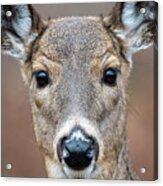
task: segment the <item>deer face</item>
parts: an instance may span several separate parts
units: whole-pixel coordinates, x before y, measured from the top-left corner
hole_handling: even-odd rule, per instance
[[[29,86],[35,133],[37,141],[45,156],[48,175],[53,177],[84,178],[112,178],[117,159],[116,152],[121,140],[125,141],[126,106],[126,92],[127,82],[132,65],[131,57],[133,53],[150,46],[154,39],[153,25],[156,20],[154,12],[156,3],[151,2],[146,2],[147,12],[141,16],[139,10],[142,5],[141,3],[118,3],[111,14],[107,18],[91,17],[77,17],[54,19],[47,22],[42,21],[32,7],[24,5],[12,6],[2,6],[2,48],[3,52],[13,56],[19,58],[22,63],[22,72],[24,80]],[[10,10],[14,14],[10,17],[7,17],[5,12]],[[127,11],[130,7],[131,11]]]
[[[28,77],[31,92],[32,108],[36,114],[33,115],[38,141],[47,148],[43,139],[47,136],[47,142],[49,143],[48,152],[55,153],[55,160],[59,159],[66,172],[69,167],[75,171],[80,171],[90,166],[92,167],[87,171],[92,171],[95,161],[100,161],[103,155],[108,148],[107,140],[112,143],[115,132],[119,122],[123,122],[126,113],[123,111],[125,106],[125,89],[128,73],[128,65],[127,61],[123,59],[118,50],[114,48],[111,36],[109,36],[100,19],[86,18],[67,18],[59,20],[51,21],[49,27],[45,32],[38,44],[41,47],[34,53],[32,61],[32,71]],[[45,127],[43,132],[40,123]],[[104,143],[107,145],[104,149]]]

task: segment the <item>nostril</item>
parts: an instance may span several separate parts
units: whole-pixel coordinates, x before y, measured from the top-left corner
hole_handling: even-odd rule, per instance
[[[70,156],[70,152],[65,148],[63,152],[63,155],[64,159],[69,157]]]
[[[86,156],[90,158],[93,158],[95,153],[94,154],[94,150],[91,148],[89,148],[86,153]]]
[[[87,155],[91,157],[92,157],[96,158],[94,159],[97,160],[99,152],[99,146],[96,140],[92,138],[91,139],[91,144],[87,152]]]
[[[63,154],[64,156],[68,156],[68,152],[67,150],[67,155],[65,151],[63,151],[64,146],[63,148],[64,141],[68,138],[64,137],[61,139],[60,139],[57,145],[57,154],[60,161],[62,161]]]

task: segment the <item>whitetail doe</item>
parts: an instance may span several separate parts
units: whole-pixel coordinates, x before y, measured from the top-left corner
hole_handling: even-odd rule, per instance
[[[21,61],[21,66],[23,78],[29,87],[33,118],[34,129],[37,142],[44,155],[48,177],[61,178],[86,178],[109,179],[138,179],[132,168],[128,155],[126,133],[127,103],[127,98],[126,91],[129,77],[132,66],[132,57],[133,53],[151,46],[156,38],[157,2],[137,2],[117,3],[111,12],[107,17],[92,17],[69,17],[50,19],[48,21],[42,20],[32,6],[28,5],[2,5],[2,53],[13,56]],[[146,8],[144,12],[139,11],[142,7]]]

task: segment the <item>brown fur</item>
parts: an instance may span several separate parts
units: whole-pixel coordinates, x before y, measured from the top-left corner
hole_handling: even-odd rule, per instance
[[[151,22],[142,24],[143,29],[139,28],[138,36],[135,30],[136,28],[132,25],[128,29],[123,20],[124,8],[131,4],[117,3],[111,14],[103,20],[99,17],[68,17],[56,19],[52,19],[47,22],[41,20],[36,12],[29,6],[29,10],[25,4],[23,8],[26,9],[29,14],[33,24],[28,28],[25,39],[18,31],[16,37],[13,33],[9,31],[2,10],[2,19],[4,19],[2,26],[2,51],[10,55],[20,56],[22,62],[22,72],[25,82],[29,85],[34,127],[37,142],[44,154],[47,172],[49,177],[62,178],[88,178],[111,179],[138,179],[132,168],[128,155],[126,133],[127,101],[126,88],[127,90],[128,79],[132,66],[131,55],[138,50],[149,47],[153,41],[151,36],[153,32],[147,28],[155,18],[151,19]],[[94,171],[90,173],[86,172],[72,173],[66,174],[63,170],[63,165],[59,160],[56,151],[56,147],[58,140],[64,136],[68,135],[75,126],[79,126],[83,128],[87,134],[95,137],[99,145],[99,154]],[[113,87],[105,85],[102,80],[104,70],[110,67],[117,68],[120,72],[117,78],[117,85]],[[38,89],[36,85],[36,80],[32,75],[34,71],[43,70],[48,72],[52,83],[42,89]],[[140,19],[137,14],[133,12],[133,19]],[[140,41],[139,45],[132,42],[135,38]],[[35,37],[29,42],[28,38],[35,33]],[[137,6],[131,3],[134,12]],[[133,27],[132,32],[129,32],[131,27]],[[155,5],[149,3],[150,7]],[[10,49],[14,49],[12,54]],[[17,14],[21,13],[17,10]],[[30,14],[31,10],[34,13]],[[122,38],[127,36],[127,39]],[[12,29],[15,31],[11,24]]]

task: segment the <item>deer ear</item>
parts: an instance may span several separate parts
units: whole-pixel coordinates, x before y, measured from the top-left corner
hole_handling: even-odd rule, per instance
[[[131,60],[132,54],[142,49],[145,49],[149,47],[155,42],[156,45],[157,43],[157,21],[158,7],[156,2],[150,1],[143,1],[141,2],[135,2],[117,3],[108,17],[104,18],[104,25],[113,32],[114,35],[121,41],[125,56],[130,60]]]
[[[2,6],[1,7],[1,44],[2,52],[12,56],[20,60],[21,61],[25,61],[28,55],[29,48],[31,44],[43,30],[45,26],[36,11],[29,5],[4,5]]]

